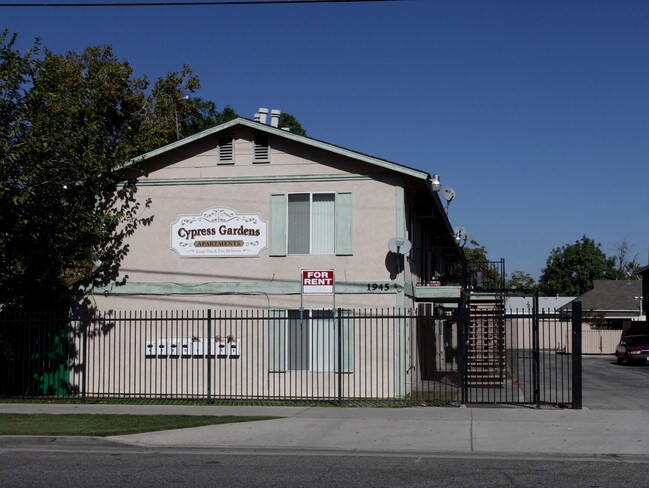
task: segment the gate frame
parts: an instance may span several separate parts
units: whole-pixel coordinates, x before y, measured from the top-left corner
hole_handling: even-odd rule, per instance
[[[518,295],[533,297],[531,318],[532,344],[532,403],[538,409],[544,404],[541,400],[540,353],[540,333],[539,292],[538,288],[530,289],[503,289],[497,290],[483,290],[503,297],[503,304],[505,297]],[[461,292],[458,307],[458,378],[460,385],[460,406],[466,406],[469,402],[469,379],[468,370],[469,334],[472,317],[470,313],[471,293],[464,287]],[[571,332],[571,350],[565,352],[571,355],[570,365],[572,370],[568,372],[569,388],[571,395],[571,405],[573,409],[582,409],[582,335],[581,331],[582,317],[582,304],[578,301],[573,301],[570,318]],[[497,404],[517,404],[517,402],[499,402]]]

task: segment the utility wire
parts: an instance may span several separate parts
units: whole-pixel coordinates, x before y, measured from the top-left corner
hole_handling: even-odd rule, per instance
[[[205,6],[260,5],[295,4],[336,3],[379,3],[408,1],[410,0],[270,0],[266,1],[262,0],[214,0],[200,1],[147,2],[113,2],[87,3],[1,3],[0,7],[103,7],[150,7],[183,6]]]

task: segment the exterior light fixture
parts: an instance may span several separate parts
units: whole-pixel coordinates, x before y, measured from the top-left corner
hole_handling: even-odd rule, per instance
[[[434,174],[432,175],[431,184],[431,188],[435,193],[439,192],[441,188],[441,184],[440,179],[438,174]]]

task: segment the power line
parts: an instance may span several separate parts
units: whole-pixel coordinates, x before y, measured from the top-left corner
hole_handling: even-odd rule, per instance
[[[112,2],[90,3],[6,3],[0,4],[0,7],[80,7],[84,8],[89,7],[156,7],[179,6],[221,6],[244,5],[266,5],[289,4],[311,4],[334,3],[380,3],[410,1],[408,0],[270,0],[266,1],[262,0],[214,0],[200,1],[195,1],[150,2]]]

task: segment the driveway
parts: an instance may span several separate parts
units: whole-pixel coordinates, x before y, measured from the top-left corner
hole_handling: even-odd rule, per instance
[[[595,410],[649,410],[649,364],[629,365],[618,365],[614,356],[589,356],[582,357],[583,381],[583,407]]]

